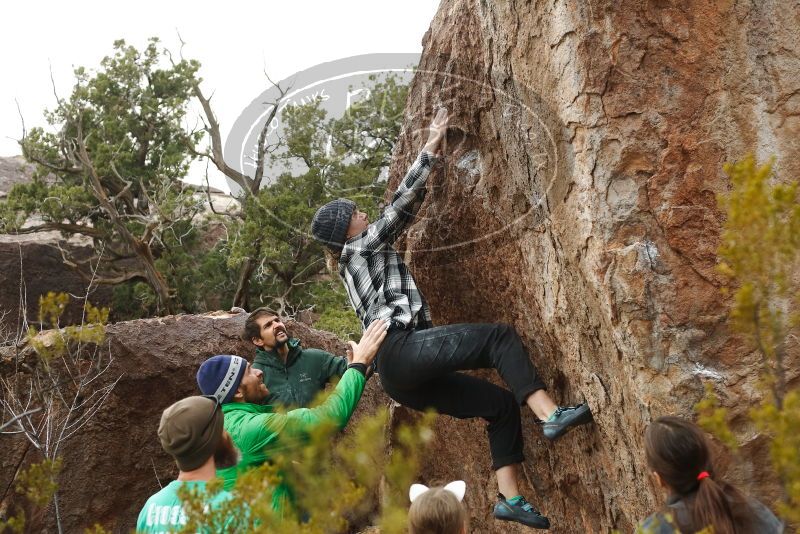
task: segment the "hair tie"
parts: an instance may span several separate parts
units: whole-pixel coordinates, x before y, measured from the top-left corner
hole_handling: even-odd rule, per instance
[[[697,479],[699,481],[710,476],[708,472],[706,471],[702,471],[702,472],[698,474]]]

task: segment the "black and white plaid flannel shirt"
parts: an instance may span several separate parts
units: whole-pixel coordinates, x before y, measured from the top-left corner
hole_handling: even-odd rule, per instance
[[[425,197],[427,177],[437,158],[424,150],[412,164],[392,198],[392,202],[378,219],[369,225],[365,231],[349,240],[344,244],[339,261],[339,274],[344,283],[351,303],[365,329],[373,320],[384,319],[392,328],[413,329],[423,329],[432,326],[429,308],[404,261],[392,245],[402,232],[413,220]]]

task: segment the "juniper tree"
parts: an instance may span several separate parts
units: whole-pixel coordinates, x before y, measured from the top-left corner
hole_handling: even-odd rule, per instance
[[[718,199],[727,216],[721,239],[719,271],[729,280],[723,293],[732,294],[733,300],[730,316],[734,330],[744,335],[760,358],[762,365],[761,375],[764,397],[749,414],[753,422],[769,436],[772,463],[784,490],[784,502],[778,505],[780,514],[791,523],[800,523],[800,433],[800,390],[787,388],[786,365],[787,352],[800,322],[799,305],[800,287],[797,277],[800,266],[800,182],[794,180],[779,183],[774,175],[771,164],[759,165],[751,155],[738,162],[724,167],[731,180],[731,191]],[[727,412],[717,404],[712,387],[696,408],[700,413],[699,423],[735,450],[735,438],[727,424]]]
[[[57,230],[65,236],[82,235],[92,239],[96,253],[91,258],[78,259],[62,248],[64,262],[94,283],[115,284],[137,280],[147,284],[156,296],[158,311],[172,312],[176,308],[174,291],[156,261],[171,247],[182,246],[185,238],[193,231],[190,224],[202,207],[180,180],[185,177],[192,159],[192,150],[203,133],[187,129],[184,123],[199,63],[185,60],[165,67],[157,39],[153,38],[142,52],[120,40],[114,43],[114,54],[103,59],[98,70],[75,69],[76,83],[68,99],[58,98],[56,108],[45,113],[50,128],[37,127],[24,132],[20,143],[24,157],[38,166],[32,182],[15,186],[0,206],[0,231],[18,234]],[[34,214],[42,221],[30,223]]]
[[[289,314],[311,307],[323,312],[321,326],[344,336],[358,329],[355,317],[349,309],[340,283],[325,274],[322,250],[307,231],[317,207],[334,198],[348,195],[373,217],[377,215],[385,186],[385,178],[396,139],[399,135],[408,88],[392,77],[381,79],[373,77],[366,88],[368,96],[351,105],[341,117],[328,117],[318,100],[302,105],[287,105],[281,116],[283,127],[281,138],[274,145],[267,145],[266,129],[261,131],[256,152],[255,174],[251,177],[239,176],[226,165],[216,165],[239,185],[241,209],[234,215],[226,215],[229,239],[220,244],[220,253],[226,255],[228,267],[237,269],[238,277],[233,305],[268,304],[280,312]],[[220,155],[213,147],[221,145],[221,141],[212,141],[218,136],[219,126],[208,116],[207,127],[212,148],[204,154],[218,163]],[[278,110],[278,103],[273,103],[272,111]],[[209,282],[215,279],[213,273],[209,272]],[[226,284],[217,278],[215,284]]]
[[[306,106],[290,106],[284,111],[285,133],[270,145],[267,128],[278,113],[285,90],[280,88],[278,98],[267,111],[254,154],[254,169],[251,174],[241,173],[223,161],[221,132],[210,101],[200,89],[199,62],[181,58],[177,61],[153,39],[142,52],[120,40],[114,43],[114,55],[104,58],[98,70],[76,69],[76,85],[68,99],[57,99],[57,107],[46,114],[50,127],[25,130],[20,144],[26,158],[38,166],[32,182],[16,186],[0,204],[0,231],[19,234],[58,230],[65,236],[82,235],[92,239],[95,254],[88,258],[78,258],[62,247],[63,262],[92,282],[115,285],[114,314],[119,318],[181,311],[194,312],[230,304],[249,307],[251,301],[272,305],[288,315],[312,307],[323,315],[321,325],[346,336],[359,328],[338,281],[324,275],[321,249],[306,233],[315,207],[337,196],[351,196],[374,217],[384,188],[383,179],[400,126],[408,88],[392,78],[371,81],[366,97],[352,105],[341,118],[327,118],[317,101]],[[203,229],[202,204],[182,182],[194,158],[204,158],[238,185],[239,209],[216,215],[224,222],[226,233],[210,251],[202,249]],[[184,124],[191,99],[196,97],[203,110],[203,129],[190,130]],[[197,149],[204,135],[209,147]]]

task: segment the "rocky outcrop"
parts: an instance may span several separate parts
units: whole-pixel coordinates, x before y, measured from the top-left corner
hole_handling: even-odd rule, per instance
[[[762,160],[774,155],[778,177],[800,177],[800,37],[795,10],[780,3],[658,2],[487,2],[480,0],[443,0],[424,42],[425,51],[410,93],[406,126],[396,147],[390,191],[416,154],[432,107],[444,103],[453,115],[444,168],[430,176],[428,198],[405,241],[406,257],[438,323],[486,321],[511,323],[519,330],[554,397],[561,402],[588,401],[596,415],[596,424],[571,433],[556,444],[546,443],[529,413],[524,414],[526,449],[521,488],[552,520],[555,533],[631,531],[636,521],[657,508],[663,497],[648,475],[641,445],[647,422],[663,414],[690,416],[708,381],[731,412],[731,426],[744,446],[735,460],[722,455],[723,467],[733,482],[772,505],[778,486],[769,473],[766,440],[748,423],[745,413],[760,397],[757,358],[727,326],[728,303],[721,297],[716,255],[722,218],[714,197],[729,186],[721,165],[752,151]],[[146,497],[176,472],[154,437],[159,412],[169,403],[195,391],[193,372],[202,359],[217,352],[248,352],[237,338],[243,316],[171,317],[111,325],[109,332],[119,384],[103,410],[66,455],[61,499],[69,531],[98,522],[126,532]],[[465,479],[473,532],[523,532],[519,527],[494,522],[489,516],[496,489],[482,422],[438,418],[435,441],[419,478],[429,484]],[[3,435],[0,480],[7,499],[14,470],[24,463],[24,442]],[[337,341],[296,327],[308,344],[330,349]],[[790,361],[790,387],[798,387],[798,356],[794,345]],[[387,401],[372,380],[366,407]],[[394,423],[414,415],[398,408]],[[499,383],[494,370],[478,374]]]
[[[215,313],[201,316],[175,316],[119,323],[108,326],[106,343],[114,362],[103,380],[109,381],[121,377],[105,404],[88,425],[63,448],[63,470],[59,480],[60,508],[65,532],[80,532],[96,523],[120,533],[130,532],[146,499],[178,474],[174,463],[161,449],[156,433],[161,411],[178,399],[198,393],[194,375],[201,362],[214,354],[235,354],[252,357],[254,350],[239,338],[246,314]],[[0,490],[0,510],[15,500],[12,482],[19,468],[39,459],[23,437],[0,435]],[[331,334],[316,331],[300,323],[288,323],[288,329],[306,345],[344,355],[344,344]],[[370,380],[355,417],[364,411],[371,412],[379,405],[388,402],[375,380]],[[54,531],[52,509],[27,526],[30,532]],[[10,373],[12,354],[0,354],[0,377]]]
[[[60,319],[61,325],[80,324],[83,313],[83,304],[86,299],[95,306],[110,306],[112,299],[112,290],[111,286],[93,284],[65,266],[56,240],[26,235],[16,239],[11,236],[0,236],[0,313],[6,313],[0,322],[11,333],[20,331],[27,324],[36,324],[39,310],[39,298],[49,292],[65,292],[73,296]],[[70,254],[80,259],[84,259],[92,254],[93,248],[89,246],[62,242],[61,246],[69,250]]]
[[[51,292],[67,292],[73,297],[61,317],[61,325],[80,323],[83,312],[83,301],[87,296],[92,304],[99,306],[109,306],[112,299],[111,287],[93,285],[63,263],[60,246],[80,261],[91,255],[93,250],[90,239],[77,235],[66,240],[57,230],[33,234],[12,235],[0,234],[0,336],[8,332],[10,336],[22,330],[28,323],[33,324],[37,321],[39,297]],[[0,157],[0,202],[15,185],[31,182],[35,169],[32,165],[27,163],[22,156]]]
[[[0,199],[9,193],[12,187],[17,184],[29,181],[34,172],[34,167],[25,161],[24,157],[20,156],[14,156],[10,157],[0,157]]]
[[[554,446],[544,441],[530,414],[524,416],[527,460],[524,466],[525,492],[551,517],[554,532],[605,532],[612,527],[630,532],[636,521],[654,510],[663,498],[648,475],[641,447],[647,422],[663,414],[692,415],[692,406],[702,395],[704,381],[710,381],[731,413],[733,428],[745,447],[727,472],[742,488],[773,504],[777,482],[768,475],[766,444],[743,416],[759,396],[757,358],[727,327],[728,303],[721,297],[716,254],[723,217],[714,198],[729,186],[721,165],[753,151],[762,161],[774,155],[778,177],[800,177],[800,41],[795,10],[779,3],[637,2],[487,2],[476,0],[444,0],[424,40],[425,50],[409,96],[406,128],[396,148],[390,191],[423,143],[423,131],[435,105],[447,105],[452,116],[444,169],[430,177],[427,200],[406,239],[407,258],[439,324],[482,321],[511,323],[518,329],[557,401],[588,401],[596,415],[596,425],[572,433]],[[496,487],[491,473],[482,423],[440,419],[437,446],[423,475],[428,483],[463,478],[468,482],[467,502],[476,532],[494,532],[502,528],[488,518]],[[791,385],[798,386],[797,352],[791,362]],[[482,374],[499,382],[494,371]]]

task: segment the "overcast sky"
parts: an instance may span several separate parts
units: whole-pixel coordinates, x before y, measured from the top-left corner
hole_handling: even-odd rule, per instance
[[[111,53],[113,40],[122,38],[138,47],[144,46],[149,36],[157,36],[173,51],[180,47],[176,29],[185,41],[184,56],[200,60],[205,93],[215,92],[214,103],[224,137],[242,109],[264,90],[264,66],[275,81],[320,63],[360,54],[384,52],[422,52],[421,39],[428,29],[440,0],[407,0],[403,2],[344,0],[329,2],[307,0],[246,2],[234,1],[198,2],[139,0],[135,2],[104,2],[96,1],[48,2],[30,0],[23,2],[6,3],[3,8],[4,23],[0,38],[3,80],[0,84],[0,157],[20,154],[16,140],[22,134],[16,98],[28,128],[44,124],[42,111],[55,105],[50,76],[51,68],[58,96],[67,97],[74,83],[73,68],[77,66],[96,67],[104,56]]]

